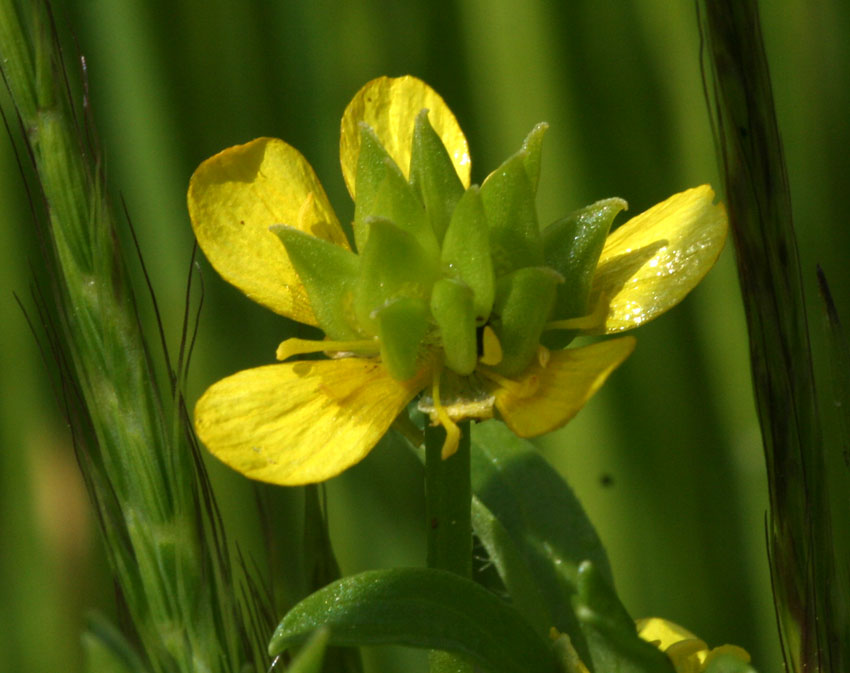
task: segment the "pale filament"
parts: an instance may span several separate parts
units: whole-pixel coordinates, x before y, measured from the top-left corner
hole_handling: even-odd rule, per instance
[[[435,370],[432,385],[432,397],[435,411],[437,415],[439,422],[444,428],[446,432],[446,438],[443,445],[440,457],[444,460],[450,457],[457,451],[460,439],[461,432],[459,427],[450,417],[441,403],[440,398],[440,382],[442,367],[440,366]]]
[[[283,361],[295,355],[310,353],[323,352],[345,353],[354,352],[359,354],[378,355],[381,350],[378,341],[373,339],[345,341],[321,340],[308,340],[297,338],[292,338],[286,340],[279,345],[276,352],[276,360]]]

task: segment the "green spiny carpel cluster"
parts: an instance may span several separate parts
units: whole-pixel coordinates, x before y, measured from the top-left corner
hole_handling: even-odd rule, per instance
[[[541,345],[563,348],[574,335],[572,330],[545,331],[553,322],[582,317],[588,314],[590,283],[613,218],[627,204],[619,198],[601,201],[540,229],[535,203],[545,123],[537,124],[517,151],[479,186],[464,188],[445,146],[422,109],[415,121],[408,178],[366,123],[361,123],[353,229],[357,253],[288,226],[274,226],[308,294],[318,323],[330,340],[357,345],[350,350],[366,352],[376,348],[392,376],[399,380],[411,379],[428,360],[438,357],[442,364],[460,376],[472,374],[481,359],[501,376],[517,376],[530,365]],[[483,345],[488,327],[496,338],[496,353],[487,357]]]

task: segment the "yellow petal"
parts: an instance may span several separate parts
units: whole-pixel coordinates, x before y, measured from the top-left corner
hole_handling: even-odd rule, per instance
[[[270,365],[243,371],[217,382],[206,391],[195,406],[195,426],[199,438],[216,457],[249,478],[282,485],[297,485],[322,481],[334,476],[363,459],[388,429],[395,418],[425,384],[424,375],[405,383],[394,381],[377,359],[343,358]]]
[[[636,620],[636,626],[639,636],[646,641],[655,644],[660,650],[664,651],[672,645],[683,640],[689,640],[698,638],[693,633],[673,622],[657,617]]]
[[[701,663],[708,652],[708,647],[706,643],[698,638],[688,638],[672,644],[664,651],[673,664],[677,673],[700,673],[703,669]]]
[[[606,241],[593,279],[590,297],[591,306],[600,301],[607,303],[606,321],[597,328],[586,330],[590,333],[613,333],[639,326],[673,307],[693,289],[714,264],[724,245],[727,229],[726,213],[722,205],[713,205],[714,193],[710,186],[704,185],[674,195],[627,222],[612,233]]]
[[[599,388],[616,367],[620,365],[634,349],[635,341],[631,336],[605,341],[581,348],[566,349],[552,352],[544,368],[537,358],[517,382],[504,381],[494,392],[496,406],[505,422],[514,433],[521,437],[534,437],[557,429],[573,418]]]
[[[289,260],[282,242],[268,228],[274,224],[286,224],[348,248],[348,244],[322,187],[311,166],[297,150],[277,139],[260,138],[246,144],[229,148],[202,163],[191,178],[188,194],[189,213],[198,242],[210,262],[222,277],[243,291],[247,296],[280,314],[303,323],[317,325],[305,290]]]
[[[464,187],[469,187],[470,177],[470,160],[467,142],[452,112],[440,96],[424,82],[412,76],[404,76],[397,78],[381,77],[371,81],[359,90],[344,112],[341,125],[340,155],[343,175],[350,194],[355,198],[355,181],[360,145],[359,122],[366,122],[375,132],[389,154],[395,161],[403,173],[408,178],[415,118],[423,108],[429,110],[428,119],[446,147]]]
[[[735,657],[745,663],[750,663],[751,659],[750,654],[744,649],[735,645],[727,644],[713,648],[702,657],[702,662],[703,669],[707,668],[713,659],[722,655],[729,655]]]

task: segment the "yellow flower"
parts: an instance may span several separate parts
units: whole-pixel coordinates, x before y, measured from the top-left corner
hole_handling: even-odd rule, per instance
[[[443,348],[440,331],[432,322],[418,342],[415,372],[402,377],[390,368],[389,352],[379,330],[350,328],[351,296],[342,293],[338,302],[318,305],[273,228],[290,236],[309,235],[350,252],[350,245],[313,169],[299,152],[279,139],[262,138],[225,150],[202,163],[191,178],[187,203],[196,238],[214,269],[248,296],[283,316],[312,326],[342,325],[339,336],[319,343],[293,339],[280,344],[278,360],[309,352],[326,352],[329,359],[285,362],[242,371],[212,385],[196,404],[195,424],[199,437],[216,457],[251,478],[284,485],[318,482],[334,476],[364,458],[403,410],[423,390],[420,406],[447,429],[444,457],[457,447],[459,419],[492,417],[494,410],[517,435],[530,438],[559,428],[573,417],[635,346],[630,336],[578,348],[551,351],[540,344],[518,373],[500,365],[504,345],[489,324],[477,324],[478,355],[474,338],[463,356]],[[718,257],[726,235],[726,215],[708,185],[674,195],[621,226],[607,238],[590,285],[591,316],[554,322],[547,327],[591,334],[609,334],[636,327],[674,306],[697,284]],[[345,110],[341,127],[341,165],[346,184],[353,199],[365,122],[408,180],[415,121],[422,110],[447,151],[463,189],[470,189],[470,163],[467,142],[453,115],[440,96],[420,80],[408,77],[375,79],[360,90]],[[337,253],[343,262],[354,255]]]
[[[750,656],[744,649],[734,645],[724,645],[709,649],[706,643],[682,627],[672,622],[659,618],[637,619],[638,634],[644,640],[651,643],[667,654],[674,666],[677,673],[701,673],[706,670],[712,660],[719,655],[731,655],[746,663],[750,663]]]

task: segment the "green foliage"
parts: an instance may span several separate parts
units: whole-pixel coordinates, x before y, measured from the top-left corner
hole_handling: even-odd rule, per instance
[[[48,5],[33,6],[23,26],[10,2],[0,4],[0,22],[6,30],[34,40],[11,52],[3,52],[8,88],[16,104],[38,189],[44,194],[46,208],[44,264],[49,268],[55,311],[50,310],[54,355],[62,371],[70,425],[75,428],[78,454],[91,499],[96,505],[112,570],[146,657],[145,668],[155,671],[236,670],[247,657],[243,650],[245,631],[232,585],[230,563],[221,532],[203,468],[198,469],[177,382],[185,372],[168,367],[170,399],[167,403],[156,381],[149,348],[138,319],[131,279],[117,237],[99,158],[80,151],[93,129],[80,127],[64,79],[56,34],[52,33]],[[87,642],[90,665],[135,671],[142,666],[115,634],[102,623],[92,622]],[[30,83],[36,82],[37,109],[32,110]]]
[[[475,530],[497,567],[514,601],[532,623],[567,633],[584,661],[590,661],[590,655],[573,608],[572,598],[577,592],[578,568],[583,561],[590,560],[609,584],[613,584],[608,558],[596,531],[571,489],[543,458],[530,442],[517,438],[500,422],[484,422],[473,427],[472,450],[473,491],[478,501]],[[498,525],[491,523],[490,516],[498,520]],[[513,596],[512,587],[521,594]],[[541,616],[541,602],[546,612]]]
[[[531,629],[516,611],[493,594],[473,582],[446,571],[426,568],[397,568],[365,572],[339,580],[302,601],[284,617],[271,640],[269,651],[274,655],[307,638],[317,628],[326,624],[330,630],[330,643],[343,645],[360,644],[403,644],[415,647],[445,650],[465,654],[492,673],[550,672],[555,670],[554,656],[548,643]]]
[[[326,628],[318,628],[300,650],[286,669],[287,673],[319,673],[321,672],[328,641],[330,636],[330,631]]]
[[[590,561],[584,561],[578,568],[576,580],[576,593],[572,600],[574,609],[590,653],[589,665],[597,672],[612,671],[627,673],[673,673],[673,667],[669,659],[655,647],[639,638],[636,632],[635,625],[606,578],[600,573]]]
[[[121,633],[101,615],[91,614],[87,622],[87,629],[82,636],[82,645],[85,653],[86,669],[89,673],[146,673],[147,669]]]
[[[705,673],[755,673],[755,669],[742,661],[736,657],[726,654],[722,654],[713,658],[706,668]]]
[[[845,671],[850,664],[850,621],[846,607],[850,598],[850,575],[846,572],[847,534],[838,531],[846,530],[846,494],[850,479],[846,455],[840,458],[841,447],[850,442],[846,425],[826,442],[823,414],[818,405],[819,387],[815,377],[797,239],[792,222],[791,193],[756,4],[753,0],[746,2],[705,2],[705,31],[710,49],[708,58],[713,76],[718,149],[723,171],[750,339],[752,373],[770,489],[769,541],[772,582],[787,667],[793,671]],[[833,331],[832,369],[846,361],[846,347]]]

